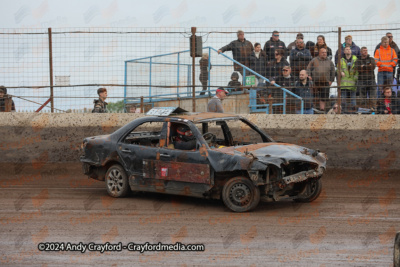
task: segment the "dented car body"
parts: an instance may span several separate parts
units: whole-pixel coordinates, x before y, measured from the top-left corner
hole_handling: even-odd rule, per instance
[[[85,138],[83,142],[84,154],[81,158],[85,175],[105,182],[108,193],[114,197],[124,197],[131,191],[142,191],[191,196],[204,198],[221,199],[228,208],[236,212],[244,212],[255,208],[260,200],[267,201],[291,200],[306,202],[314,201],[321,193],[321,178],[325,170],[327,157],[321,152],[292,144],[276,142],[254,124],[242,117],[234,115],[217,113],[200,113],[196,114],[162,117],[145,117],[134,120],[110,135]],[[177,129],[183,125],[189,127],[194,139],[194,149],[184,150],[175,148]]]

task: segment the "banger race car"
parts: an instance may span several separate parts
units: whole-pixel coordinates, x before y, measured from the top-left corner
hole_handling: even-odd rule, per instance
[[[276,142],[255,125],[241,116],[218,113],[199,113],[165,116],[149,116],[136,119],[109,135],[88,137],[83,140],[83,154],[80,159],[83,164],[84,175],[105,182],[108,194],[113,197],[126,197],[130,191],[140,191],[189,196],[203,198],[222,199],[227,208],[235,212],[244,212],[254,209],[260,201],[294,200],[300,202],[310,202],[318,198],[322,190],[321,178],[325,170],[327,157],[321,152],[292,144]]]

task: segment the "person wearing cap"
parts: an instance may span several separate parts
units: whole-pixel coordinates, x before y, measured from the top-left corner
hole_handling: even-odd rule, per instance
[[[288,45],[287,49],[288,51],[289,56],[291,51],[292,50],[296,48],[296,41],[297,39],[301,38],[300,39],[304,40],[304,35],[302,33],[298,33],[296,37],[296,40],[294,41]]]
[[[92,113],[107,113],[107,107],[108,103],[106,102],[105,101],[107,97],[107,89],[105,88],[99,88],[97,91],[99,98],[100,99],[94,100],[94,108],[92,111]]]
[[[3,87],[5,86],[0,86],[0,112],[14,112],[16,111],[14,102],[11,97],[7,95],[7,88]]]
[[[213,112],[220,113],[224,113],[224,108],[223,110],[222,102],[224,99],[228,94],[228,92],[224,89],[221,87],[216,90],[216,94],[208,103],[207,112]]]
[[[346,46],[350,46],[352,54],[353,55],[357,57],[359,57],[361,56],[361,52],[360,47],[355,44],[352,40],[352,36],[351,35],[347,35],[345,38],[345,42],[342,45],[341,54],[341,58],[345,57],[344,56],[344,49]],[[335,55],[335,64],[337,67],[338,61],[338,51],[339,51],[338,49]]]
[[[279,76],[271,80],[271,85],[277,84],[278,85],[288,90],[293,93],[295,93],[294,91],[294,87],[296,83],[296,79],[295,78],[291,73],[291,67],[289,66],[284,66],[282,70],[282,75]],[[286,114],[295,114],[294,104],[296,103],[296,98],[290,94],[286,94]],[[272,92],[272,97],[273,95],[274,100],[277,100],[276,103],[282,103],[283,101],[283,92],[282,90],[278,88],[274,88]],[[281,108],[281,106],[273,106],[273,110],[275,108]],[[278,113],[276,112],[274,111],[274,113]]]

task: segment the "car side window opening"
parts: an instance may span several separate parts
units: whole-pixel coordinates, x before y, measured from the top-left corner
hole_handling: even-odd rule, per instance
[[[240,120],[226,120],[224,121],[215,121],[207,123],[207,125],[203,124],[203,132],[207,131],[211,133],[216,136],[215,142],[212,148],[219,148],[225,146],[234,146],[254,144],[266,142],[269,140],[264,140],[263,136],[258,132],[252,128],[247,124]]]
[[[160,146],[160,142],[162,130],[165,123],[163,122],[156,122],[152,121],[154,122],[145,122],[141,124],[131,131],[125,138],[123,142],[129,144],[133,144],[137,145],[154,147],[158,147]]]
[[[197,140],[194,134],[191,130],[189,126],[187,124],[181,123],[169,122],[168,125],[167,144],[167,148],[173,149],[186,150],[197,150]]]

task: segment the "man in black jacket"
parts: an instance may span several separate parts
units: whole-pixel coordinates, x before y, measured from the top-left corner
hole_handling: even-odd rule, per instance
[[[369,97],[369,103],[368,108],[376,108],[376,99],[377,97],[376,86],[374,70],[376,66],[375,59],[368,54],[368,49],[365,47],[361,47],[361,56],[355,63],[355,67],[358,72],[357,90],[358,90],[360,94],[361,104],[362,106],[367,108],[367,93]]]
[[[303,39],[298,38],[296,41],[296,48],[290,51],[290,64],[292,68],[293,74],[296,77],[298,77],[300,71],[307,68],[308,65],[312,58],[310,51],[308,49],[304,48],[304,43]]]
[[[379,114],[385,114],[389,115],[394,114],[399,114],[399,105],[397,100],[395,97],[395,95],[390,86],[388,86],[383,89],[383,91],[382,95],[378,102],[377,111],[378,109]]]
[[[291,75],[291,67],[289,66],[284,66],[282,70],[282,75],[277,77],[276,79],[272,79],[271,81],[271,85],[274,85],[275,83],[283,88],[287,89],[288,90],[293,93],[295,93],[294,88],[296,81],[295,77]],[[296,98],[290,94],[286,93],[286,114],[295,114],[295,108]],[[273,94],[272,94],[275,99],[279,100],[278,102],[282,103],[283,99],[283,92],[282,90],[278,88],[274,88],[273,90]]]
[[[286,60],[287,54],[287,49],[284,42],[279,39],[279,32],[275,30],[274,32],[273,30],[272,36],[269,41],[268,41],[265,43],[263,51],[267,54],[267,60],[269,61],[274,59],[275,49],[281,49],[285,51],[284,57]]]
[[[233,57],[233,59],[246,66],[246,67],[250,67],[250,57],[251,53],[254,49],[252,43],[244,38],[244,33],[241,29],[237,33],[237,35],[238,39],[233,41],[227,45],[223,47],[218,50],[218,54],[222,53],[226,51],[232,51]],[[243,68],[240,66],[234,63],[234,69],[235,71],[239,71],[242,75],[243,77]],[[250,75],[246,72],[246,76]]]
[[[296,82],[295,87],[295,92],[298,96],[302,97],[303,101],[304,101],[303,114],[314,114],[313,107],[313,91],[312,93],[313,82],[309,80],[308,75],[306,70],[301,70],[299,76],[299,81]],[[301,114],[301,102],[298,101],[297,109],[296,112],[297,114]]]

